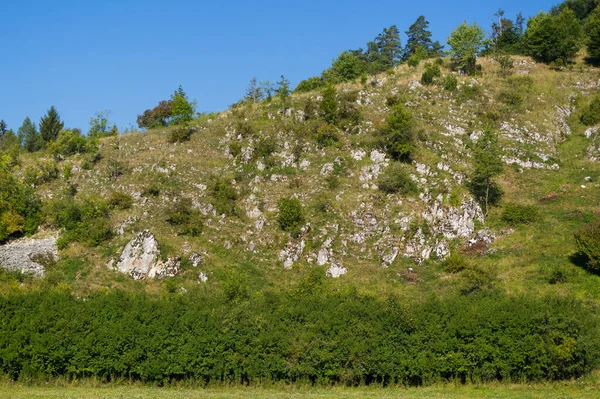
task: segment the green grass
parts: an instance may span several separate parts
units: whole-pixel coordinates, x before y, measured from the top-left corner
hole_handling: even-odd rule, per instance
[[[202,389],[180,388],[159,388],[155,387],[102,385],[88,386],[67,385],[63,386],[30,386],[7,384],[0,385],[0,397],[8,399],[43,399],[123,399],[127,398],[144,399],[247,398],[275,399],[318,398],[322,399],[347,398],[390,398],[406,399],[411,398],[434,399],[456,399],[479,398],[499,399],[506,398],[533,399],[581,399],[598,397],[598,378],[590,378],[583,381],[527,385],[491,384],[458,386],[450,384],[430,387],[412,388],[313,388],[289,386],[278,388],[249,388],[231,387]]]

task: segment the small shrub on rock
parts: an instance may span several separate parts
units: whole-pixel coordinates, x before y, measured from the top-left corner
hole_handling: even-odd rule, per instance
[[[216,210],[219,214],[234,215],[236,214],[235,202],[239,196],[229,180],[221,178],[214,181],[211,188],[211,194],[213,198],[213,204]]]
[[[328,124],[323,124],[318,127],[316,132],[316,136],[315,138],[317,143],[319,147],[328,147],[333,145],[340,141],[340,137],[337,131],[336,127]]]
[[[436,65],[427,64],[421,78],[421,83],[425,85],[430,85],[434,83],[434,78],[439,77],[441,76],[441,72],[439,67],[440,66]]]
[[[461,272],[469,267],[468,263],[464,256],[457,252],[452,252],[450,256],[445,260],[444,265],[444,271],[449,273],[454,274]]]

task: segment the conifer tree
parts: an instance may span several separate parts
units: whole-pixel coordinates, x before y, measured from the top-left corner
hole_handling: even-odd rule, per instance
[[[589,56],[595,58],[600,58],[600,4],[590,15],[587,22],[586,29],[588,36],[587,48]]]
[[[18,131],[18,135],[24,148],[28,152],[34,152],[39,150],[43,148],[44,142],[41,136],[37,131],[35,124],[31,121],[29,117],[26,117]]]
[[[338,122],[338,105],[336,96],[337,96],[336,90],[334,84],[328,84],[324,89],[322,93],[322,100],[320,104],[320,112],[324,120],[328,123],[334,125]]]
[[[277,97],[281,100],[283,108],[286,109],[289,107],[290,100],[290,96],[291,92],[289,87],[290,83],[289,80],[286,79],[284,75],[281,75],[281,80],[277,83],[279,87],[277,88],[276,93],[277,93]]]
[[[375,40],[379,53],[381,56],[381,68],[384,70],[391,68],[396,65],[402,52],[401,42],[398,29],[395,24],[388,28],[384,28],[382,33],[377,36]]]
[[[60,132],[64,126],[64,122],[61,121],[60,116],[58,112],[54,106],[51,106],[46,115],[40,119],[40,133],[42,138],[45,143],[51,142],[56,140]]]
[[[422,14],[409,28],[409,29],[405,32],[408,38],[404,51],[403,58],[405,60],[415,53],[419,47],[422,48],[427,56],[432,55],[432,48],[433,44],[431,38],[432,34],[428,29],[429,23]]]

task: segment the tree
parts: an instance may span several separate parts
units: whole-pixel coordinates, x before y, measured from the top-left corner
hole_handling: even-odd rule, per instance
[[[281,80],[277,83],[278,87],[276,90],[277,96],[280,100],[284,109],[288,108],[290,104],[290,96],[291,92],[289,87],[290,83],[285,77],[284,75],[281,75]]]
[[[481,50],[484,44],[485,33],[481,27],[475,23],[469,25],[465,22],[452,31],[447,41],[450,47],[450,54],[457,68],[465,73],[469,75],[476,72],[476,56]]]
[[[266,99],[269,103],[272,99],[273,93],[277,92],[276,91],[275,86],[273,82],[266,80],[268,81],[261,81],[260,84],[260,88],[262,92],[266,97]]]
[[[42,117],[40,121],[40,134],[45,143],[48,143],[56,140],[60,132],[64,126],[64,122],[61,122],[60,115],[54,106],[51,106],[47,112],[46,116]]]
[[[178,89],[171,97],[171,122],[173,125],[177,125],[189,122],[193,119],[196,113],[196,101],[189,101],[189,100],[181,85]]]
[[[485,208],[485,213],[487,216],[490,205],[495,205],[500,199],[502,195],[502,191],[500,187],[493,179],[503,172],[503,164],[497,135],[490,129],[486,129],[481,137],[478,139],[474,149],[472,160],[473,170],[469,184],[470,191]]]
[[[338,108],[337,95],[336,90],[334,85],[330,83],[324,89],[322,93],[323,98],[320,104],[320,110],[321,115],[326,122],[330,124],[335,125],[338,121]]]
[[[414,123],[410,114],[402,104],[397,104],[392,107],[391,112],[386,119],[384,126],[378,132],[379,144],[392,159],[402,161],[410,161],[412,153],[415,147],[415,132]]]
[[[95,116],[91,118],[89,123],[90,127],[88,135],[91,137],[103,137],[114,136],[118,135],[118,130],[115,123],[109,128],[108,116],[111,111],[103,110],[98,112]]]
[[[523,32],[523,18],[521,12],[517,16],[515,22],[511,21],[510,19],[504,18],[504,10],[500,9],[494,15],[498,20],[492,24],[492,33],[490,39],[492,49],[497,51],[514,54],[522,51],[521,45]]]
[[[381,55],[380,62],[382,63],[381,67],[385,70],[389,69],[396,65],[402,53],[401,40],[400,41],[399,31],[395,24],[388,28],[384,28],[382,33],[377,36],[375,40],[379,54]]]
[[[590,15],[587,21],[586,30],[588,37],[587,47],[588,55],[593,58],[600,58],[600,6],[598,6]]]
[[[578,20],[582,22],[586,20],[593,11],[600,3],[598,0],[566,0],[558,6],[554,7],[551,12],[552,14],[556,15],[565,10],[566,9],[573,11]]]
[[[332,65],[330,68],[323,72],[323,81],[335,84],[354,80],[361,76],[366,70],[366,64],[364,60],[362,60],[353,53],[349,51],[345,51],[339,55],[337,59],[333,61]]]
[[[433,54],[433,44],[431,38],[432,34],[428,29],[429,23],[422,14],[409,28],[405,33],[408,37],[403,56],[403,60],[406,60],[416,52],[418,48],[422,48],[425,52],[426,57]]]
[[[7,130],[7,125],[4,120],[0,120],[0,138],[1,138],[7,133],[8,129]]]
[[[249,102],[255,103],[259,101],[263,98],[263,94],[261,88],[258,84],[256,77],[253,77],[250,82],[246,90],[245,95],[245,100]]]
[[[27,152],[34,152],[38,151],[44,147],[44,142],[41,136],[37,131],[35,124],[31,121],[29,117],[26,117],[18,131],[18,135],[21,140],[22,144],[24,148]]]
[[[528,53],[538,60],[548,63],[555,62],[566,62],[574,57],[581,47],[582,37],[583,30],[574,12],[570,8],[565,8],[557,14],[552,14],[541,12],[537,15],[529,20],[527,25],[527,29],[524,35],[524,40]]]
[[[137,119],[137,123],[140,128],[150,129],[155,128],[168,126],[171,118],[173,105],[171,100],[166,101],[160,101],[158,105],[155,108],[146,110],[142,115],[138,115]]]

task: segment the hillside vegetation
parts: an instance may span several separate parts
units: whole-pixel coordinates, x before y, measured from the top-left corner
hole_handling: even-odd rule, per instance
[[[440,382],[535,381],[578,378],[596,369],[600,357],[599,325],[596,310],[600,302],[600,129],[600,71],[581,52],[547,55],[534,30],[562,23],[580,25],[574,10],[559,8],[552,14],[539,14],[512,43],[502,28],[494,40],[508,47],[477,58],[482,42],[472,50],[451,43],[450,57],[440,57],[439,44],[405,49],[405,62],[388,64],[385,50],[373,61],[366,51],[344,53],[324,74],[301,83],[293,94],[283,75],[277,91],[262,98],[254,79],[244,100],[219,113],[198,115],[182,88],[137,119],[147,131],[117,135],[99,115],[89,136],[62,127],[55,111],[48,114],[39,145],[26,153],[5,145],[0,166],[0,238],[4,254],[30,242],[23,234],[57,244],[58,254],[7,265],[0,273],[0,366],[9,379],[29,381],[61,376],[71,379],[130,380],[161,384],[180,382],[254,384],[280,382],[320,385],[422,385]],[[153,270],[128,269],[126,260],[139,246],[152,246]],[[477,26],[463,24],[455,35],[480,36]],[[535,58],[515,54],[523,44],[540,52]],[[388,48],[393,60],[398,49]]]

